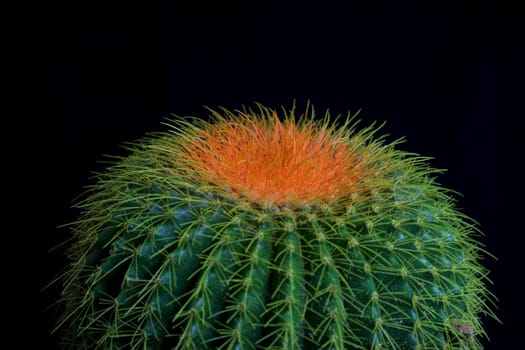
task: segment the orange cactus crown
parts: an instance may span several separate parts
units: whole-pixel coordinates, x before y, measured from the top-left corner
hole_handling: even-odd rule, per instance
[[[282,121],[276,111],[265,109],[261,116],[255,113],[238,111],[234,113],[227,111],[222,115],[214,111],[215,122],[195,131],[195,137],[187,138],[183,146],[187,163],[194,171],[193,175],[202,181],[208,182],[262,205],[283,206],[303,206],[313,204],[329,203],[351,195],[356,191],[366,171],[365,163],[361,153],[356,151],[349,141],[347,125],[338,129],[329,126],[328,115],[322,122],[304,118],[297,121],[292,112],[286,113]]]

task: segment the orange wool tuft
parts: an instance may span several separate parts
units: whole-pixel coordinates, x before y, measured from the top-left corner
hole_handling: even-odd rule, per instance
[[[349,148],[342,137],[323,126],[319,127],[313,122],[298,123],[292,118],[286,118],[283,123],[274,111],[272,116],[265,119],[253,117],[243,113],[235,120],[222,119],[207,129],[199,130],[198,137],[190,140],[185,146],[191,166],[202,179],[219,186],[228,188],[232,192],[243,195],[250,200],[260,204],[300,206],[314,203],[331,202],[349,195],[357,189],[359,180],[363,177],[363,166],[361,161]]]

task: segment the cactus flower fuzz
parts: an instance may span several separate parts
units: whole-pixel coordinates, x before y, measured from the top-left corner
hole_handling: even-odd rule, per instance
[[[99,176],[78,205],[81,217],[69,226],[75,239],[69,248],[70,265],[61,277],[63,314],[56,328],[64,330],[64,346],[76,349],[424,349],[481,349],[480,339],[486,336],[481,321],[483,315],[495,317],[489,308],[494,299],[486,288],[487,270],[479,263],[484,253],[476,239],[478,231],[473,221],[457,210],[451,193],[434,182],[439,173],[428,164],[430,159],[398,150],[399,142],[387,143],[373,125],[359,130],[354,116],[316,118],[310,106],[299,116],[294,108],[278,111],[258,104],[256,109],[211,110],[210,121],[178,117],[167,123],[168,131],[153,134],[129,146],[130,155],[118,159]]]
[[[359,156],[359,152],[354,152],[345,141],[344,129],[330,130],[327,124],[317,125],[310,120],[297,123],[291,117],[282,122],[274,110],[268,117],[255,119],[249,115],[240,112],[238,118],[225,119],[204,130],[199,130],[199,137],[190,141],[186,147],[185,158],[192,160],[197,173],[218,185],[223,186],[245,196],[250,200],[259,204],[282,205],[306,205],[313,202],[329,202],[350,195],[358,190],[359,183],[364,175],[363,163]]]

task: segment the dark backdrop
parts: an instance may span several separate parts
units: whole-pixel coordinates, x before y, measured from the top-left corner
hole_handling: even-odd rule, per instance
[[[163,128],[160,123],[171,114],[207,116],[203,106],[236,108],[257,101],[273,107],[290,106],[295,98],[300,108],[309,98],[320,113],[328,107],[334,114],[360,110],[365,125],[375,120],[388,122],[383,131],[391,135],[390,141],[405,135],[408,141],[400,148],[436,158],[431,164],[449,171],[439,178],[442,184],[463,194],[458,204],[465,213],[479,221],[485,236],[481,240],[496,258],[484,261],[494,285],[489,288],[500,300],[498,314],[504,325],[487,318],[485,322],[491,341],[486,343],[487,349],[507,349],[522,345],[523,303],[523,213],[523,146],[524,129],[521,123],[523,96],[523,11],[502,2],[446,2],[346,1],[336,6],[319,0],[315,6],[298,3],[256,5],[250,2],[216,1],[211,4],[193,1],[191,6],[165,0],[145,2],[74,2],[41,5],[41,24],[35,30],[35,51],[38,55],[39,112],[34,125],[45,137],[45,184],[42,196],[47,210],[42,222],[45,231],[34,238],[37,260],[35,309],[40,348],[53,348],[56,339],[48,334],[54,319],[53,312],[39,312],[52,302],[58,292],[54,287],[39,291],[66,263],[61,253],[47,251],[66,238],[68,233],[55,227],[74,219],[76,213],[69,209],[71,202],[90,181],[91,172],[103,170],[103,154],[126,154],[118,145]]]

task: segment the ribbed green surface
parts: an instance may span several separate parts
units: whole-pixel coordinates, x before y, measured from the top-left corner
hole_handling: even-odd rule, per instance
[[[450,203],[427,197],[417,186],[403,191],[378,193],[374,200],[348,206],[339,214],[330,210],[304,211],[274,211],[237,206],[231,201],[184,189],[165,193],[156,186],[150,186],[147,190],[123,192],[119,193],[118,205],[109,206],[120,214],[104,223],[107,213],[103,210],[88,222],[94,232],[81,269],[71,280],[66,293],[71,313],[69,318],[81,348],[198,349],[433,349],[478,347],[476,338],[463,336],[458,330],[459,324],[480,330],[476,315],[480,300],[469,296],[480,287],[476,267],[477,250],[466,237],[465,227],[457,219],[449,220]]]

